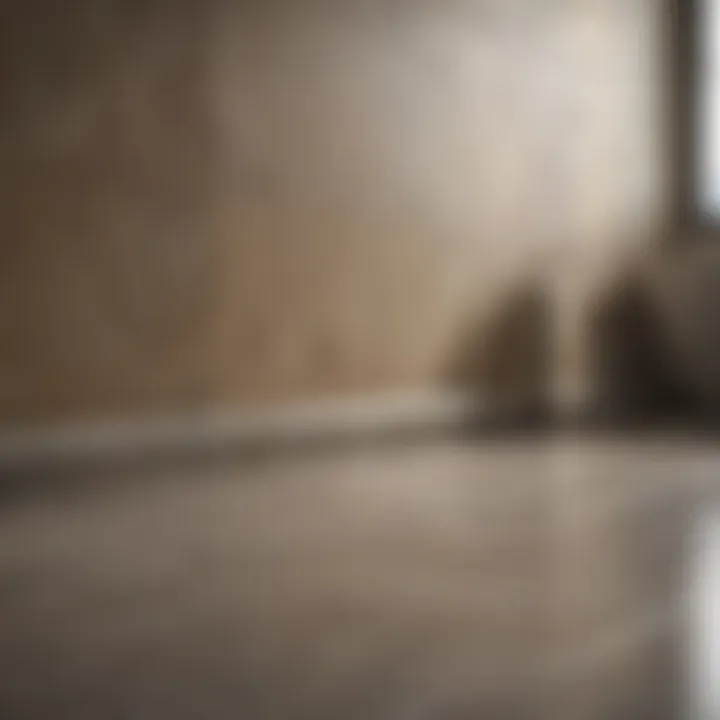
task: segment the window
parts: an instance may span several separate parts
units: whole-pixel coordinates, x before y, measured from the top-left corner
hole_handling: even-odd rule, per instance
[[[696,41],[697,75],[695,79],[698,96],[695,151],[695,201],[702,218],[716,223],[720,221],[720,0],[701,0],[698,4]]]

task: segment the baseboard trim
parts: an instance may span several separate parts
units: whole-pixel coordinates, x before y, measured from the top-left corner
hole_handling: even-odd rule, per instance
[[[149,420],[82,423],[67,426],[8,430],[0,433],[0,470],[34,467],[56,467],[62,464],[132,457],[144,457],[150,454],[215,450],[263,445],[279,446],[289,443],[437,428],[452,428],[491,414],[489,408],[476,393],[457,391],[411,392],[263,408],[255,411],[219,410]]]

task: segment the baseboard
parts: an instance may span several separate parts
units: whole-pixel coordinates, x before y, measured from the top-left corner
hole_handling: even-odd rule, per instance
[[[128,457],[142,457],[148,454],[201,451],[259,445],[278,447],[284,443],[417,430],[425,428],[449,428],[466,424],[472,419],[493,414],[475,392],[451,391],[434,391],[389,394],[351,399],[286,405],[250,411],[217,410],[180,416],[141,421],[97,422],[56,427],[8,430],[0,433],[0,470],[57,466],[62,464]]]

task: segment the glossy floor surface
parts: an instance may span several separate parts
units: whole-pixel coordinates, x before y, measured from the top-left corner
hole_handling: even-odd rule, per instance
[[[195,462],[176,468],[97,470],[69,492],[37,492],[5,499],[0,507],[0,715],[4,720],[225,718],[403,720],[493,718],[661,719],[711,712],[688,699],[713,673],[687,661],[698,656],[698,575],[704,572],[696,533],[698,511],[711,509],[720,480],[720,447],[674,439],[596,440],[566,437],[549,440],[490,442],[439,440],[266,459]]]

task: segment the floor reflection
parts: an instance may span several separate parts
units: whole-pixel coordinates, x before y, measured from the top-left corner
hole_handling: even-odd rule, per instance
[[[707,508],[698,513],[694,525],[692,539],[692,555],[690,559],[688,577],[689,641],[689,660],[690,716],[693,720],[720,720],[720,506],[713,508]]]
[[[123,717],[152,720],[198,718],[439,720],[478,719],[658,720],[688,717],[685,678],[692,695],[692,720],[716,720],[719,706],[720,599],[720,513],[708,511],[720,485],[720,448],[667,439],[615,442],[567,439],[521,443],[427,442],[247,463],[225,462],[123,476],[114,468],[112,484],[99,474],[91,478],[88,492],[44,502],[40,493],[0,510],[0,716],[14,720]],[[692,662],[683,667],[686,647]]]

